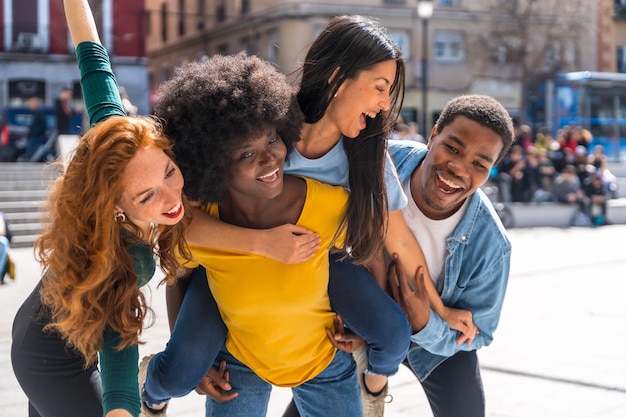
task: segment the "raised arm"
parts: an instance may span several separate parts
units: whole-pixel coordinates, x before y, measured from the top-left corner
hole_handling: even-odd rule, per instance
[[[82,42],[88,41],[100,44],[100,41],[93,15],[87,0],[64,0],[64,6],[67,22],[69,28],[73,43],[75,47]]]
[[[310,259],[319,247],[320,239],[317,234],[299,226],[287,224],[270,229],[249,229],[232,225],[221,221],[196,208],[193,212],[193,219],[186,237],[188,243],[208,247],[249,252],[268,257],[283,263],[291,264],[300,263]]]

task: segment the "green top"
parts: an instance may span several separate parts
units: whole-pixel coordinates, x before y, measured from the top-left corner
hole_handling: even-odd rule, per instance
[[[105,415],[113,409],[125,409],[135,417],[139,417],[140,409],[138,374],[139,351],[137,345],[133,345],[121,350],[116,350],[120,340],[120,334],[112,331],[105,331],[103,349],[99,352],[101,376],[103,388],[103,410]],[[117,83],[111,67],[107,52],[101,45],[91,42],[83,42],[77,46],[76,53],[81,74],[81,84],[85,103],[91,126],[111,116],[125,116],[120,97]],[[152,250],[148,244],[133,243],[127,246],[128,253],[134,261],[135,269],[138,276],[138,285],[143,285],[151,279],[156,269]]]

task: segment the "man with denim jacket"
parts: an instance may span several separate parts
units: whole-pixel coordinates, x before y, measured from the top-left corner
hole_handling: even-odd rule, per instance
[[[445,305],[471,311],[479,332],[471,342],[458,343],[459,333],[449,328],[444,320],[430,309],[419,271],[414,278],[401,276],[393,265],[390,269],[389,282],[394,297],[406,313],[413,328],[412,345],[405,362],[421,382],[435,417],[482,417],[485,413],[485,401],[476,350],[491,343],[500,315],[509,274],[511,247],[504,228],[488,199],[479,187],[487,181],[491,168],[502,159],[514,139],[511,118],[503,107],[494,98],[478,95],[456,97],[447,104],[432,131],[427,146],[411,142],[390,141],[390,150],[409,201],[403,215],[424,251],[431,275]]]

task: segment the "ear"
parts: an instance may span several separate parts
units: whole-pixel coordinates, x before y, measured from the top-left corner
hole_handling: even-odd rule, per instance
[[[436,125],[432,127],[431,131],[430,136],[427,143],[427,147],[430,148],[433,142],[437,135],[437,125]]]

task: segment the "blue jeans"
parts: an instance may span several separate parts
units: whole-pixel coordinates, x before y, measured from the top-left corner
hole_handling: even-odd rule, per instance
[[[380,288],[368,271],[349,260],[340,261],[341,254],[331,254],[330,259],[330,270],[329,293],[332,309],[342,317],[346,327],[364,339],[368,344],[368,371],[380,375],[390,376],[396,373],[407,354],[410,345],[411,327],[405,314],[394,300]]]
[[[184,298],[173,332],[164,352],[158,354],[150,361],[142,399],[148,404],[157,404],[174,397],[184,396],[195,388],[212,365],[226,337],[226,330],[208,285],[205,268],[199,267],[192,273],[191,282]],[[366,269],[355,264],[349,260],[340,261],[341,254],[332,254],[330,258],[329,294],[332,308],[341,315],[347,327],[368,342],[369,372],[389,376],[395,374],[406,356],[410,343],[411,329],[406,316],[394,300],[381,289]]]
[[[217,306],[208,287],[206,272],[202,266],[194,270],[190,279],[190,283],[182,303],[173,331],[164,351],[156,354],[149,362],[142,400],[149,405],[155,405],[175,397],[181,397],[194,390],[210,368],[225,340],[227,331],[219,313]]]
[[[359,387],[355,373],[356,367],[350,354],[338,351],[333,360],[326,369],[314,378],[292,389],[296,403],[302,415],[309,417],[352,417],[363,416]],[[225,347],[217,357],[216,367],[222,360],[226,361],[233,390],[240,394],[234,399],[223,403],[217,403],[208,396],[206,403],[206,417],[226,416],[251,417],[265,417],[272,386],[260,378],[251,370],[227,352]]]

